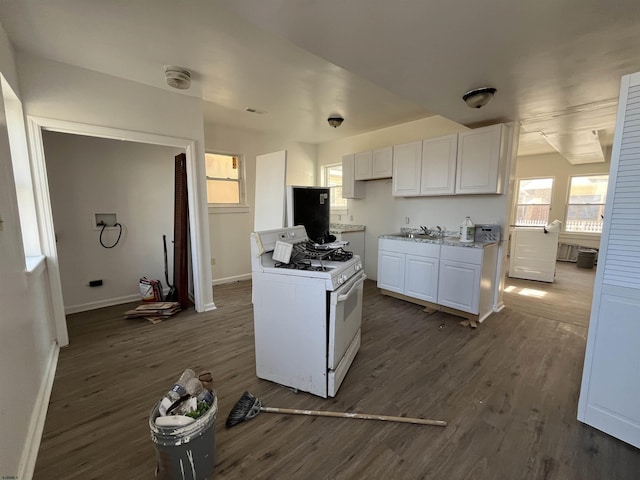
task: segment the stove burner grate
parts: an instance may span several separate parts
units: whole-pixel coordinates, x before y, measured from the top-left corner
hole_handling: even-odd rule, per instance
[[[276,268],[282,268],[286,269],[297,270],[316,271],[323,272],[330,271],[331,270],[323,265],[322,266],[322,262],[314,264],[309,260],[302,260],[294,262],[288,263],[277,262],[275,265]]]
[[[328,271],[331,269],[326,267],[321,263],[324,261],[345,262],[353,258],[353,253],[345,250],[341,247],[330,249],[323,249],[315,248],[315,244],[310,241],[305,241],[293,244],[293,246],[289,263],[279,262],[274,263],[276,268],[280,268],[313,271]]]
[[[353,253],[345,250],[341,247],[335,248],[317,248],[313,242],[309,241],[305,241],[293,245],[291,260],[292,263],[304,259],[312,259],[344,262],[349,260],[353,257]]]

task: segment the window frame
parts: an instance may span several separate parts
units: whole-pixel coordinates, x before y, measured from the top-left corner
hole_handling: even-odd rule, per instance
[[[330,168],[334,168],[338,166],[342,167],[342,161],[333,163],[321,165],[321,185],[325,187],[333,188],[335,186],[328,186],[328,171]],[[330,214],[335,215],[342,215],[348,213],[348,208],[347,199],[341,198],[345,201],[344,206],[335,206],[332,204],[330,204]],[[340,186],[342,188],[342,182]]]
[[[237,158],[239,163],[238,168],[238,180],[232,179],[207,176],[206,165],[205,160],[205,184],[207,199],[208,201],[208,180],[229,181],[238,182],[239,199],[239,203],[211,203],[207,202],[209,213],[244,213],[249,211],[249,207],[247,199],[246,172],[246,167],[245,156],[239,153],[225,152],[217,150],[205,150],[205,159],[207,154],[216,155],[223,155]]]
[[[523,180],[535,180],[552,179],[550,198],[548,205],[547,225],[549,223],[549,219],[551,218],[554,190],[556,187],[556,180],[555,176],[550,176],[548,175],[546,176],[520,177],[516,178],[516,182],[515,193],[513,202],[513,220],[512,224],[515,226],[532,226],[530,225],[518,225],[518,206],[527,204],[522,204],[518,203],[518,201],[520,194],[520,182]],[[529,205],[546,205],[548,204],[528,204]]]
[[[564,219],[563,232],[570,235],[602,236],[602,229],[598,232],[568,230],[569,222],[568,217],[570,205],[601,205],[602,213],[603,215],[606,204],[607,198],[605,197],[605,203],[596,203],[582,204],[570,203],[572,182],[573,178],[586,177],[607,177],[607,186],[610,179],[610,173],[592,173],[590,174],[581,174],[569,175],[567,183],[567,193],[565,205]],[[606,196],[608,197],[609,192],[608,187]],[[602,228],[604,225],[604,221],[602,221]]]

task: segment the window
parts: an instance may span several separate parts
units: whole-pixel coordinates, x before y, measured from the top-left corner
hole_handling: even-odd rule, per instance
[[[246,204],[246,198],[244,184],[243,164],[239,155],[232,155],[213,153],[205,153],[207,192],[208,203],[220,206],[238,206]]]
[[[347,211],[347,200],[342,197],[342,163],[335,164],[327,165],[323,166],[323,178],[324,186],[331,187],[330,192],[330,206],[333,213],[340,211]]]
[[[518,189],[515,224],[521,226],[543,226],[548,224],[551,202],[553,182],[554,178],[533,178],[531,179],[520,179],[518,182]]]
[[[565,231],[570,232],[593,233],[601,233],[607,192],[608,180],[608,175],[591,175],[589,176],[572,176],[570,181],[569,196],[567,208],[567,214]]]

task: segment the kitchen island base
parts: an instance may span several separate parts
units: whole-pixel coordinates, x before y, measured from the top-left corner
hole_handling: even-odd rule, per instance
[[[481,317],[477,314],[473,314],[468,312],[437,304],[412,297],[398,293],[383,289],[379,289],[381,294],[389,296],[425,307],[425,313],[431,315],[439,311],[463,318],[472,322],[482,323],[492,312],[488,312]]]

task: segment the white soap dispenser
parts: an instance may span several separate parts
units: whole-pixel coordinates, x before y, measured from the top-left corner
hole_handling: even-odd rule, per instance
[[[469,216],[467,216],[460,226],[460,242],[465,243],[470,243],[474,242],[475,234],[475,226],[471,220]]]

